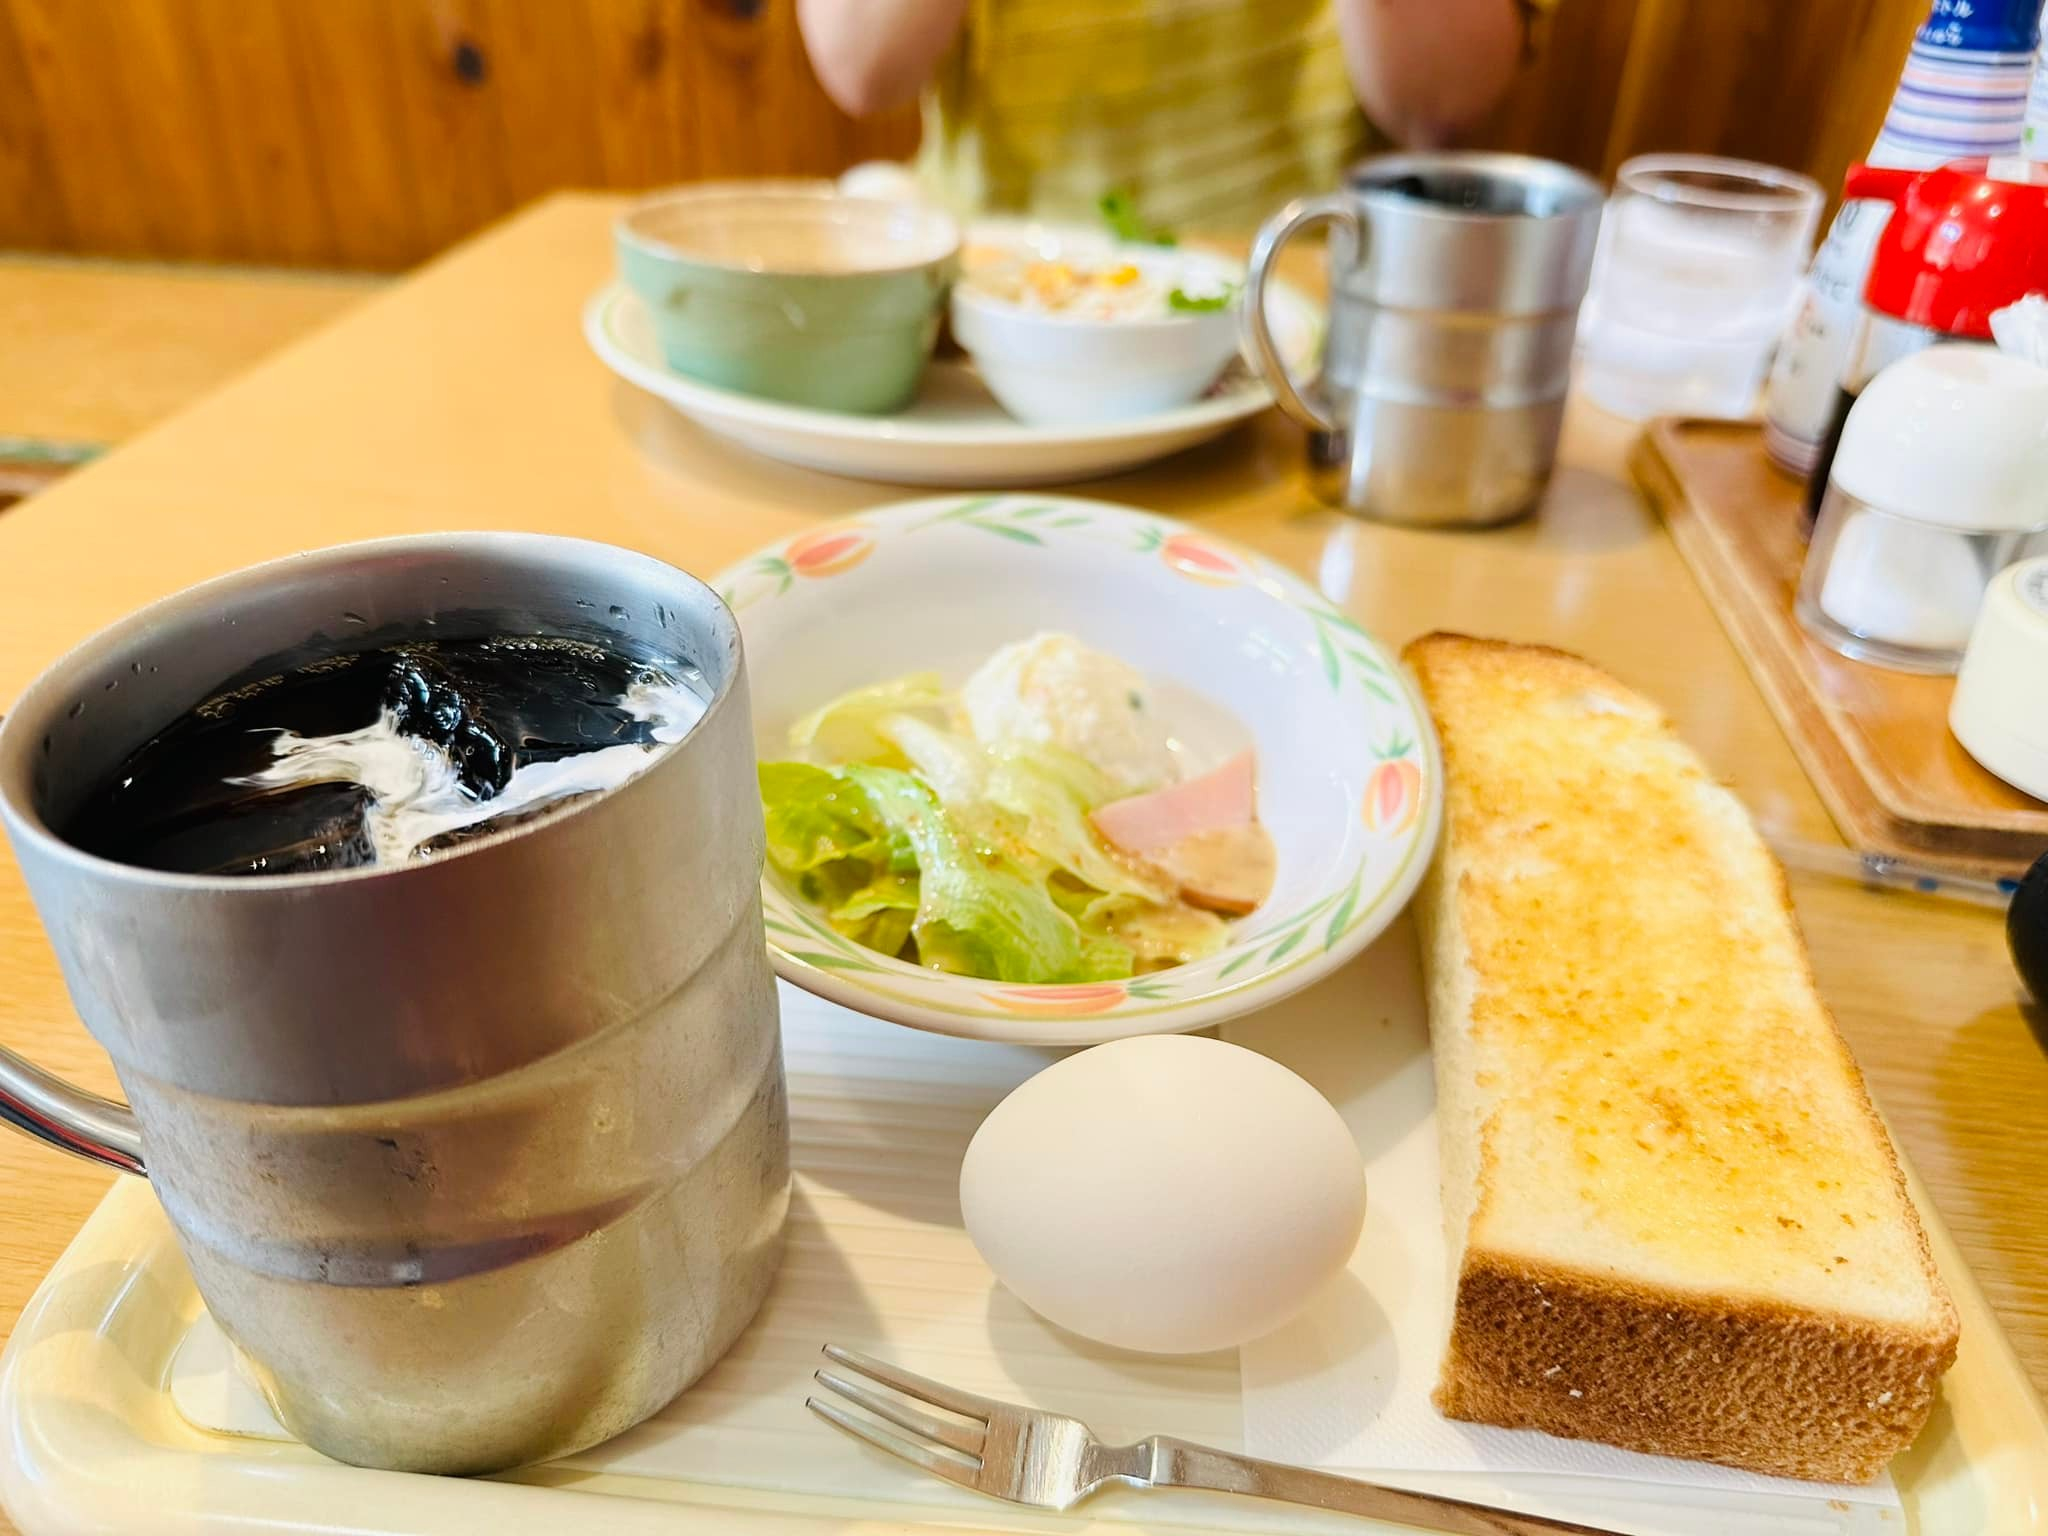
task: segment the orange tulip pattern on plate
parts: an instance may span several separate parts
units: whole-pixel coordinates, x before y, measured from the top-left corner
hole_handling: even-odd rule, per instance
[[[1105,1012],[1123,1002],[1127,995],[1127,985],[1121,982],[1013,987],[983,994],[987,1001],[1010,1012],[1051,1017],[1079,1017]]]
[[[1196,537],[1180,534],[1166,539],[1160,547],[1161,555],[1168,567],[1177,573],[1207,585],[1226,586],[1236,583],[1244,574],[1242,565],[1234,556]]]
[[[736,611],[761,598],[786,594],[798,578],[820,579],[844,573],[861,564],[873,551],[877,543],[872,532],[856,522],[833,522],[790,540],[779,553],[758,556],[744,568],[743,579],[721,588],[719,596]]]
[[[1375,770],[1369,782],[1362,806],[1362,818],[1367,828],[1378,833],[1391,835],[1404,831],[1412,824],[1420,808],[1422,777],[1420,766],[1413,760],[1404,757],[1382,762]]]
[[[982,994],[984,1000],[1010,1013],[1045,1017],[1081,1017],[1107,1012],[1129,1000],[1156,1000],[1167,994],[1160,978],[1148,975],[1125,981],[1067,984],[1041,984],[1012,986]]]
[[[784,549],[783,558],[792,572],[803,577],[820,578],[838,574],[859,565],[875,548],[875,540],[867,530],[856,525],[832,524],[791,541]]]

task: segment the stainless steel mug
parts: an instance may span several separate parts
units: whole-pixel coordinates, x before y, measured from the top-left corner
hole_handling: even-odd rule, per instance
[[[633,1425],[689,1385],[729,1346],[762,1302],[777,1265],[790,1184],[779,1018],[758,903],[763,852],[746,681],[737,624],[709,588],[650,557],[580,540],[491,533],[391,539],[286,559],[208,583],[149,607],[79,646],[35,682],[0,726],[0,811],[79,1013],[112,1058],[132,1109],[83,1094],[0,1052],[0,1114],[50,1142],[151,1179],[211,1312],[247,1357],[284,1424],[311,1445],[346,1462],[406,1470],[475,1473],[568,1453]],[[56,834],[82,797],[138,745],[253,662],[277,667],[424,628],[452,638],[509,631],[588,636],[640,657],[680,657],[702,669],[715,697],[695,731],[623,787],[539,821],[403,866],[259,878],[168,875],[83,854]]]
[[[1540,498],[1554,461],[1569,373],[1577,311],[1586,289],[1602,206],[1600,187],[1568,166],[1533,158],[1494,153],[1422,153],[1376,156],[1352,168],[1344,191],[1292,202],[1261,229],[1251,258],[1243,318],[1246,349],[1287,413],[1309,429],[1312,482],[1321,498],[1369,518],[1413,524],[1493,524],[1528,513]],[[1330,320],[1321,375],[1305,392],[1294,387],[1265,324],[1263,295],[1273,261],[1289,238],[1320,224],[1330,226]]]

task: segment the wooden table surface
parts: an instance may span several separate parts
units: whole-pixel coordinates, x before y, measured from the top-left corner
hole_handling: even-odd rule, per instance
[[[53,489],[0,514],[0,700],[9,700],[63,648],[143,602],[216,573],[302,548],[401,532],[489,527],[577,534],[635,547],[705,574],[752,548],[898,493],[769,463],[710,439],[604,372],[579,338],[579,307],[607,274],[609,199],[573,195],[545,203],[445,258]],[[1768,827],[1813,840],[1833,838],[1826,816],[1686,568],[1621,471],[1631,429],[1581,408],[1568,425],[1563,464],[1541,516],[1511,529],[1473,534],[1367,526],[1320,508],[1304,486],[1299,435],[1275,415],[1167,463],[1086,486],[1088,493],[1182,517],[1285,559],[1392,645],[1435,626],[1566,646],[1593,657],[1670,708],[1684,732]],[[2040,1391],[2048,1386],[2048,1025],[2020,996],[1995,914],[1796,876],[1793,887],[1821,985],[1894,1127]],[[114,1086],[106,1061],[75,1020],[12,860],[0,852],[0,1041],[105,1092]],[[103,1172],[0,1135],[0,1336],[108,1183]]]
[[[0,264],[0,437],[102,447],[123,442],[297,337],[341,313],[385,282],[374,277],[8,255]]]

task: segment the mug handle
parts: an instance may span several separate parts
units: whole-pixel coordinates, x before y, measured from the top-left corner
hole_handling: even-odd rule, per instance
[[[128,1173],[146,1176],[140,1132],[133,1113],[127,1105],[85,1092],[4,1048],[0,1048],[0,1120],[51,1146]]]
[[[1266,323],[1265,298],[1270,266],[1288,239],[1324,223],[1348,234],[1353,252],[1364,251],[1366,231],[1355,200],[1347,194],[1337,193],[1297,199],[1288,204],[1262,226],[1252,247],[1240,319],[1242,347],[1286,414],[1311,431],[1335,434],[1343,429],[1317,402],[1298,391]]]

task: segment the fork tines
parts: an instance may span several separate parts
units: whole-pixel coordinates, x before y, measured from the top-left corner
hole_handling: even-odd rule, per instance
[[[840,1429],[949,1481],[974,1486],[979,1471],[989,1415],[997,1404],[848,1349],[827,1343],[822,1352],[844,1371],[820,1369],[813,1376],[818,1385],[875,1417],[852,1413],[833,1402],[809,1396],[805,1406]],[[928,1407],[942,1410],[948,1418],[927,1411]],[[909,1432],[901,1435],[887,1425]],[[879,1392],[873,1383],[891,1390]]]

